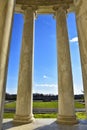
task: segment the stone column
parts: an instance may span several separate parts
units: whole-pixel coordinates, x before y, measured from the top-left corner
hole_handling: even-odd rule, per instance
[[[33,43],[33,35],[34,31],[33,33],[34,25],[34,13],[32,8],[31,7],[27,7],[29,8],[25,9],[24,14],[25,19],[24,24],[23,38],[22,45],[21,55],[20,68],[19,74],[18,89],[17,97],[16,110],[16,114],[14,118],[14,122],[23,123],[28,123],[33,121],[34,120],[32,112],[32,101],[33,103],[32,94],[32,85],[33,69],[33,48],[34,50]]]
[[[66,15],[66,11],[63,7],[59,7],[61,8],[56,9],[56,18],[57,34],[57,44],[58,60],[58,91],[59,107],[58,112],[59,110],[58,118],[58,122],[62,124],[73,124],[77,123],[77,122],[74,110],[74,100],[73,87],[72,76],[71,67],[70,54],[69,47],[68,34],[67,30]]]
[[[75,0],[75,4],[76,10],[75,9],[76,13],[76,18],[77,26],[78,34],[79,46],[80,52],[81,62],[82,72],[83,80],[84,94],[85,101],[86,113],[87,115],[87,8],[86,4],[87,6],[87,1],[83,0],[79,0],[77,1]]]
[[[4,0],[6,1],[1,0],[0,3],[0,130],[1,130],[1,126],[3,117],[4,101],[5,97],[6,83],[7,76],[8,60],[9,53],[10,43],[10,39],[12,26],[13,14],[14,10],[15,0]]]

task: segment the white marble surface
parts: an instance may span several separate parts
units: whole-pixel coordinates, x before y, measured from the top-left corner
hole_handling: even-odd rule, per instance
[[[87,120],[82,120],[84,121],[80,120],[79,123],[80,124],[72,125],[68,126],[70,125],[61,125],[56,123],[56,119],[36,119],[35,122],[34,122],[30,124],[21,125],[17,126],[13,125],[12,120],[13,119],[4,119],[3,124],[3,130],[87,130]]]
[[[83,84],[84,96],[85,100],[86,114],[87,112],[87,0],[80,0],[79,4],[80,2],[79,6],[76,6],[76,10],[77,8],[76,13],[76,19],[78,34],[78,40],[79,42],[78,41],[79,45],[78,43],[80,52],[81,66],[82,72]]]
[[[67,6],[66,8],[62,7],[59,8],[54,10],[56,10],[56,19],[57,35],[57,56],[58,60],[57,58],[58,64],[58,92],[59,102],[58,100],[59,105],[58,122],[61,122],[62,124],[66,123],[67,124],[76,124],[77,122],[74,109],[74,101],[73,84],[72,75],[71,60],[70,53],[69,42],[67,26],[66,17],[66,12]]]
[[[8,61],[10,46],[10,42],[11,34],[10,36],[12,28],[13,16],[14,8],[15,4],[15,0],[4,0],[6,1],[0,0],[0,130],[1,130],[2,119],[3,115],[4,101],[5,92],[6,88],[6,84],[8,65]]]
[[[34,120],[32,112],[33,108],[32,110],[32,95],[33,73],[33,59],[34,55],[33,57],[34,52],[33,41],[34,19],[34,11],[32,7],[29,7],[24,10],[24,28],[23,32],[22,47],[21,51],[20,66],[19,75],[18,86],[17,97],[16,108],[16,112],[14,120],[16,122],[32,122],[32,120]]]

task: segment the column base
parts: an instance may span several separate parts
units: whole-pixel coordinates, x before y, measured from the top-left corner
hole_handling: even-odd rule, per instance
[[[68,116],[58,115],[58,117],[57,121],[59,124],[70,125],[77,124],[78,123],[78,119],[77,121],[76,116]]]
[[[18,124],[26,124],[31,123],[35,120],[33,116],[33,113],[32,115],[24,116],[19,115],[15,115],[13,122],[13,123]]]

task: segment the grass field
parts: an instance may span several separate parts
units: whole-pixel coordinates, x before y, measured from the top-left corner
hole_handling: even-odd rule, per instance
[[[33,107],[36,108],[57,108],[58,106],[58,102],[56,101],[48,102],[44,102],[38,101],[40,102],[33,102]],[[53,113],[49,114],[34,114],[34,117],[37,118],[57,118],[57,113]],[[77,112],[76,115],[78,119],[86,119],[86,113],[84,112]],[[15,108],[16,106],[16,102],[13,102],[5,104],[5,108]],[[85,108],[85,105],[76,101],[75,102],[75,108]],[[4,118],[14,118],[14,113],[4,113]]]
[[[53,113],[49,114],[34,114],[34,117],[37,118],[57,118],[57,113]],[[77,119],[87,119],[86,113],[84,112],[76,112]],[[4,113],[4,118],[14,118],[14,113]]]
[[[57,114],[56,113],[53,113],[49,114],[34,114],[34,117],[37,118],[56,118],[57,116]],[[4,113],[4,118],[14,118],[14,115],[16,114],[12,113]]]
[[[58,108],[58,102],[56,101],[48,102],[44,102],[40,101],[38,102],[33,102],[33,107],[36,108]],[[16,106],[16,102],[13,102],[5,104],[5,108],[15,108]],[[76,101],[75,102],[75,108],[85,108],[85,105]]]

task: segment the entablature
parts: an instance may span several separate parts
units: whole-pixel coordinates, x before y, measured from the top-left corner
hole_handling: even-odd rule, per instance
[[[37,13],[40,14],[47,14],[54,13],[53,7],[55,6],[59,7],[57,6],[61,6],[65,5],[69,6],[73,4],[73,0],[16,0],[16,6],[15,10],[16,12],[23,13],[23,7],[26,6],[35,7],[36,5],[37,9]]]

